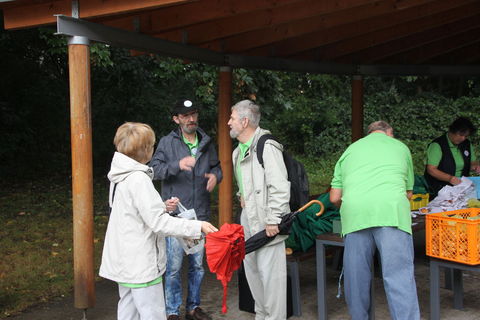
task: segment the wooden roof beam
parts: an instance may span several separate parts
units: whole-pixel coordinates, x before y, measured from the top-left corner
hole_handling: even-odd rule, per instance
[[[54,15],[59,14],[70,16],[72,11],[71,0],[57,0],[55,1],[21,3],[17,6],[7,6],[3,9],[5,29],[15,29],[45,25],[55,23],[56,19]],[[193,0],[114,0],[107,1],[103,0],[79,0],[79,18],[89,19],[113,15],[119,15],[129,13],[136,13],[141,11],[193,1]]]
[[[162,33],[156,33],[155,36],[168,40],[177,41],[181,39],[184,32],[188,33],[188,42],[192,44],[200,44],[238,34],[262,29],[284,24],[288,22],[293,24],[297,21],[312,17],[317,20],[318,16],[353,8],[371,3],[371,0],[349,0],[329,1],[307,0],[300,0],[283,6],[269,7],[260,10],[236,15],[233,17],[226,17],[197,24],[184,28]]]
[[[142,24],[140,31],[147,34],[153,34],[170,31],[176,29],[189,27],[195,24],[202,23],[218,19],[231,18],[239,14],[254,12],[258,10],[272,9],[300,1],[302,0],[256,0],[254,1],[222,0],[222,5],[219,4],[219,0],[200,0],[191,3],[183,4],[170,8],[162,8],[158,10],[154,10],[148,13],[141,14],[140,19],[143,21],[148,21],[148,24]],[[129,24],[129,16],[124,18],[104,19],[102,23],[113,27],[120,28],[126,24]]]
[[[453,36],[469,30],[474,29],[480,26],[480,15],[474,15],[458,21],[440,26],[434,30],[426,30],[410,35],[374,46],[339,57],[336,60],[340,62],[347,61],[360,61],[371,64],[381,60],[385,60],[387,57],[416,48],[428,43]]]
[[[398,39],[419,31],[433,30],[447,23],[452,23],[480,13],[480,2],[476,2],[462,7],[454,8],[443,12],[439,12],[427,18],[423,17],[400,24],[392,26],[388,28],[376,30],[357,37],[340,41],[321,47],[318,58],[322,60],[334,60],[338,57],[349,54],[390,41],[393,39]]]
[[[460,34],[454,35],[450,37],[441,39],[437,41],[434,41],[425,45],[406,52],[403,52],[397,55],[389,57],[380,63],[388,61],[389,63],[394,62],[412,61],[415,63],[424,63],[433,59],[438,56],[441,56],[449,52],[451,52],[463,47],[480,42],[480,26],[475,29],[469,30]]]
[[[471,64],[480,62],[480,41],[478,41],[466,46],[452,50],[454,51],[445,52],[441,55],[427,61],[434,63],[435,64],[458,64],[460,60],[461,64]]]
[[[478,3],[476,0],[458,0],[454,1],[448,0],[438,0],[436,1],[422,2],[419,6],[407,8],[400,11],[384,12],[378,12],[373,16],[366,16],[354,21],[344,19],[340,19],[339,23],[319,29],[312,30],[308,33],[291,39],[282,40],[267,46],[247,49],[244,53],[251,55],[268,55],[272,46],[274,52],[282,53],[282,57],[295,56],[302,52],[337,42],[342,40],[364,35],[374,32],[379,29],[391,27],[417,19],[423,19],[428,20],[432,14],[448,11],[461,6]]]
[[[204,47],[214,50],[221,50],[222,48],[227,52],[244,52],[254,48],[270,44],[286,39],[293,38],[316,31],[325,29],[354,21],[370,18],[376,15],[383,14],[395,11],[395,7],[392,1],[386,0],[375,2],[369,2],[361,6],[347,8],[328,14],[320,14],[300,20],[286,23],[276,26],[268,26],[261,30],[254,30],[225,38],[216,40],[203,44]],[[417,0],[422,1],[432,2],[432,0]],[[265,54],[269,54],[268,49]]]

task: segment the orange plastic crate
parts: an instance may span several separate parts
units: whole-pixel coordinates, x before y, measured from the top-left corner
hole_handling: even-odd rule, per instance
[[[426,254],[432,257],[448,260],[471,265],[476,265],[480,264],[480,217],[476,220],[471,220],[467,219],[480,216],[480,208],[471,208],[439,213],[435,213],[426,215]]]

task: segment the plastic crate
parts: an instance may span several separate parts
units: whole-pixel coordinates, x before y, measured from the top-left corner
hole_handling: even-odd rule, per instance
[[[476,195],[477,199],[480,199],[480,177],[466,177],[469,179],[475,184],[476,188]]]
[[[417,210],[423,207],[427,206],[427,205],[429,201],[429,194],[413,194],[411,198],[410,199],[410,207],[412,211]]]
[[[480,208],[465,209],[432,214],[426,215],[426,254],[429,256],[471,265],[476,265],[480,264],[480,217],[476,220],[471,220],[467,219],[480,216]]]

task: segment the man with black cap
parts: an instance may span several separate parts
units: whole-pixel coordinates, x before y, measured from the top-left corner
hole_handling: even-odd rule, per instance
[[[154,170],[154,179],[163,181],[161,193],[163,199],[178,197],[183,206],[189,209],[194,208],[198,219],[204,221],[208,221],[210,217],[210,193],[222,178],[222,173],[219,159],[213,141],[198,125],[198,105],[187,99],[181,99],[175,104],[172,111],[173,121],[179,126],[160,140],[150,165]],[[167,263],[165,277],[165,288],[166,310],[169,320],[179,320],[180,308],[182,301],[182,290],[181,273],[184,251],[179,241],[170,236],[167,240]],[[204,250],[188,255],[189,264],[188,281],[188,293],[186,303],[186,319],[199,320],[207,320],[212,319],[200,307],[200,287],[204,275],[203,262]]]

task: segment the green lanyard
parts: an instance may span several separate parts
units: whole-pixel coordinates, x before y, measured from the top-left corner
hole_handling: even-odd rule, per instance
[[[243,196],[244,193],[243,189],[242,174],[240,166],[241,161],[245,158],[245,156],[251,145],[253,140],[253,136],[248,142],[244,143],[239,143],[239,150],[240,148],[238,159],[235,170],[237,179],[237,184],[238,184],[241,195]]]
[[[190,153],[192,157],[196,157],[196,156],[198,149],[198,144],[199,144],[198,140],[198,136],[196,134],[195,137],[195,142],[193,143],[189,142],[187,138],[182,134],[182,137],[185,144],[189,147]]]

